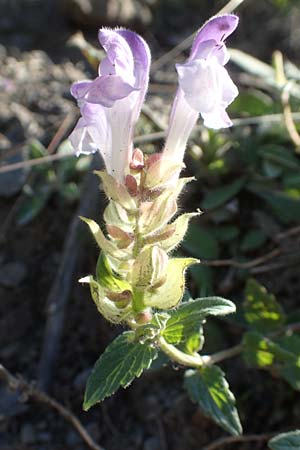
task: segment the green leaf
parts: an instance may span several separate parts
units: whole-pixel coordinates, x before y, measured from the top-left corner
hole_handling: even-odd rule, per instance
[[[199,296],[208,296],[213,294],[213,285],[214,271],[212,267],[205,266],[200,264],[194,266],[192,266],[190,270],[191,275],[197,287],[197,292]]]
[[[208,192],[203,201],[201,207],[205,210],[209,210],[214,209],[221,206],[228,201],[238,193],[241,189],[245,183],[245,178],[240,178],[229,184]]]
[[[278,338],[275,342],[265,337],[258,333],[251,332],[245,334],[243,340],[243,356],[247,363],[251,365],[266,369],[270,369],[275,372],[288,382],[293,389],[300,391],[300,359],[299,355],[300,343],[300,337],[297,335],[288,335]]]
[[[126,388],[135,378],[140,376],[144,369],[148,369],[153,361],[157,356],[157,350],[153,347],[144,344],[133,342],[134,333],[130,332],[126,332],[119,336],[107,347],[105,351],[100,357],[96,363],[87,383],[83,408],[87,411],[91,407],[105,398],[111,395],[120,387]]]
[[[284,169],[295,171],[299,171],[300,167],[300,163],[298,159],[290,152],[288,148],[279,145],[273,144],[266,144],[268,145],[261,146],[258,150],[258,154],[267,161],[271,162]]]
[[[264,368],[270,368],[276,364],[282,367],[297,364],[297,357],[292,352],[285,349],[270,339],[265,337],[261,334],[256,332],[248,332],[244,334],[243,341],[243,355],[245,360],[249,365]]]
[[[185,278],[184,274],[187,267],[198,262],[198,260],[193,258],[170,258],[166,270],[166,280],[162,286],[152,292],[145,292],[143,301],[146,306],[156,307],[160,309],[168,309],[177,305],[180,301],[184,293],[185,285]]]
[[[271,113],[273,110],[272,106],[273,104],[271,97],[262,92],[258,90],[251,89],[246,92],[241,92],[230,107],[230,112],[234,112],[235,114],[246,113],[251,116],[257,116]]]
[[[237,410],[235,406],[235,399],[225,378],[223,371],[217,366],[210,367],[205,367],[199,371],[195,370],[186,370],[184,384],[192,401],[196,402],[203,409],[204,413],[213,419],[220,426],[233,435],[239,435],[242,433],[242,429]]]
[[[59,186],[59,192],[60,194],[67,202],[72,203],[79,199],[80,195],[80,190],[78,186],[75,182],[70,182]]]
[[[281,306],[276,300],[275,295],[268,293],[265,287],[261,285],[253,279],[249,279],[246,285],[245,294],[244,311],[246,320],[254,330],[264,333],[271,332],[281,327],[285,321],[285,315]]]
[[[286,224],[300,220],[300,199],[295,199],[290,195],[284,192],[273,191],[269,190],[264,190],[260,187],[254,187],[252,186],[251,190],[253,191],[267,203],[271,208],[273,212],[278,219],[281,223]]]
[[[33,221],[40,213],[45,207],[52,193],[52,186],[45,184],[45,185],[37,187],[34,191],[26,193],[16,213],[16,223],[19,225],[26,225]]]
[[[211,233],[217,240],[218,241],[222,243],[226,243],[231,241],[238,237],[240,233],[240,231],[238,227],[233,225],[219,225],[214,228],[211,228],[210,231]]]
[[[207,231],[197,224],[190,224],[190,225],[184,241],[181,245],[189,252],[197,257],[205,259],[213,259],[218,258],[219,254],[219,246],[217,241],[211,233]]]
[[[229,314],[235,312],[236,308],[234,304],[230,301],[220,297],[208,297],[204,298],[200,298],[181,304],[178,309],[173,312],[171,317],[167,321],[166,326],[162,334],[169,344],[177,344],[185,340],[190,336],[197,332],[201,324],[207,316],[211,315],[214,316],[220,316]]]
[[[241,243],[241,250],[245,252],[255,250],[259,248],[265,243],[267,238],[265,234],[262,230],[258,229],[254,229],[248,231],[243,238],[242,242]]]
[[[282,377],[291,385],[294,390],[300,391],[300,336],[296,334],[289,334],[282,337],[276,338],[276,343],[282,348],[287,351],[292,353],[295,357],[295,362],[294,360],[291,364],[287,364],[279,368],[279,372]]]
[[[296,430],[289,432],[280,434],[273,438],[268,442],[268,445],[271,450],[299,450],[300,446],[300,430]]]

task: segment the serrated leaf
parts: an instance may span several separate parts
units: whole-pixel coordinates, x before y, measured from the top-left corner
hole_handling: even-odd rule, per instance
[[[145,293],[144,302],[146,306],[156,307],[160,309],[168,309],[177,305],[180,301],[184,293],[185,285],[185,278],[184,274],[187,267],[198,262],[198,260],[194,258],[170,258],[166,270],[166,280],[162,286],[151,293]]]
[[[53,189],[51,185],[46,184],[38,187],[30,194],[26,194],[23,199],[16,212],[16,223],[19,225],[27,225],[36,218],[45,207],[53,191]]]
[[[300,391],[300,337],[297,335],[288,335],[278,338],[274,342],[258,333],[252,332],[245,334],[243,340],[243,356],[247,363],[251,365],[266,369],[270,369],[275,372],[288,382],[293,389]]]
[[[229,314],[235,312],[236,308],[234,304],[230,301],[219,297],[208,297],[197,299],[181,304],[178,309],[174,311],[168,320],[165,328],[162,334],[169,344],[177,344],[185,340],[199,329],[199,327],[206,317],[210,315],[215,316],[220,316]]]
[[[218,366],[212,366],[210,367],[205,367],[200,370],[188,370],[185,374],[184,384],[192,401],[197,402],[207,416],[211,417],[220,426],[233,435],[239,435],[242,433],[242,429],[237,410],[235,406],[235,399],[225,378],[223,371]]]
[[[275,295],[268,293],[265,287],[261,285],[253,279],[249,279],[246,285],[245,294],[244,311],[246,320],[253,329],[263,333],[267,333],[278,329],[285,323],[285,315],[281,306],[276,300]]]
[[[105,351],[100,357],[96,363],[87,383],[83,407],[86,411],[91,407],[105,398],[113,394],[120,387],[126,388],[135,378],[140,376],[144,369],[148,369],[153,361],[157,356],[157,350],[149,345],[133,342],[134,334],[131,332],[126,332],[119,336],[107,347]]]
[[[245,178],[240,178],[227,185],[225,185],[217,189],[209,191],[205,197],[202,203],[201,207],[205,210],[209,210],[214,209],[223,205],[238,193],[241,189],[245,183]]]
[[[243,341],[243,355],[245,360],[249,365],[264,368],[269,368],[277,364],[281,365],[281,367],[296,364],[297,362],[297,357],[291,352],[282,347],[277,343],[257,332],[248,332],[244,334]]]
[[[300,391],[300,336],[296,334],[290,334],[283,336],[276,339],[276,343],[282,348],[287,351],[291,353],[295,356],[295,360],[290,364],[286,364],[282,367],[279,367],[279,372],[282,377],[291,385],[294,390]]]
[[[271,439],[268,443],[269,448],[272,450],[299,450],[300,446],[300,430],[296,430],[289,432],[280,434]]]

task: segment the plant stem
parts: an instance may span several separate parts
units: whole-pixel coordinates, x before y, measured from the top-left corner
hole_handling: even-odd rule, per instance
[[[211,355],[203,355],[201,356],[197,353],[190,355],[183,352],[171,344],[168,344],[165,339],[161,336],[158,341],[158,343],[162,351],[173,361],[185,366],[190,367],[198,368],[202,366],[207,366],[215,364],[232,357],[236,356],[242,352],[243,348],[242,343]],[[300,323],[293,323],[282,328],[276,332],[269,335],[269,337],[275,337],[282,334],[300,330]]]
[[[202,358],[204,364],[207,365],[212,365],[216,363],[220,362],[224,360],[235,356],[242,352],[242,346],[243,345],[239,344],[223,351],[221,351],[211,355],[203,355]]]
[[[165,339],[160,335],[158,342],[160,349],[173,361],[185,366],[197,368],[201,367],[204,363],[203,358],[197,353],[190,355],[183,352],[171,344],[167,343]]]

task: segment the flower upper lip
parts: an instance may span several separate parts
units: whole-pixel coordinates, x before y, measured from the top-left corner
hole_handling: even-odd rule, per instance
[[[77,100],[82,116],[70,137],[71,143],[79,154],[99,150],[104,160],[107,171],[122,183],[129,172],[133,149],[133,128],[138,119],[148,86],[151,55],[148,45],[138,34],[125,29],[114,29],[102,28],[99,32],[99,40],[107,54],[99,65],[98,76],[93,80],[86,80],[72,84],[71,93]],[[166,140],[163,152],[163,157],[182,162],[187,141],[200,113],[207,127],[217,129],[233,125],[225,110],[239,92],[224,67],[230,57],[225,45],[225,40],[234,31],[238,24],[238,17],[232,14],[212,17],[198,32],[192,45],[190,56],[185,63],[176,65],[179,79],[179,85],[172,108]]]

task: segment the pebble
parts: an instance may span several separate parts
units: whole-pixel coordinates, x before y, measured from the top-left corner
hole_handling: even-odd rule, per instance
[[[5,388],[0,388],[0,421],[12,417],[16,416],[24,412],[28,409],[27,405],[19,402],[19,395],[10,391]]]
[[[162,450],[161,448],[160,441],[157,437],[153,436],[148,438],[147,438],[143,446],[143,450]]]
[[[73,430],[69,430],[66,435],[65,440],[66,445],[72,448],[77,445],[77,444],[81,442],[81,439],[79,435]]]
[[[12,288],[17,287],[24,281],[27,276],[28,272],[26,267],[24,263],[15,261],[17,262],[10,262],[3,264],[0,268],[0,285],[8,288]]]
[[[7,198],[9,198],[17,194],[22,188],[26,178],[26,174],[23,169],[19,169],[13,171],[1,173],[0,180],[0,196]],[[23,157],[21,153],[20,153],[5,159],[2,163],[2,165],[6,165],[21,162],[23,161]]]
[[[20,434],[21,442],[24,444],[31,444],[35,442],[35,434],[34,429],[31,424],[27,423],[22,426]]]
[[[92,367],[88,367],[90,368],[87,368],[77,374],[73,382],[73,386],[77,389],[79,390],[83,390],[85,388],[87,381],[92,369]]]

